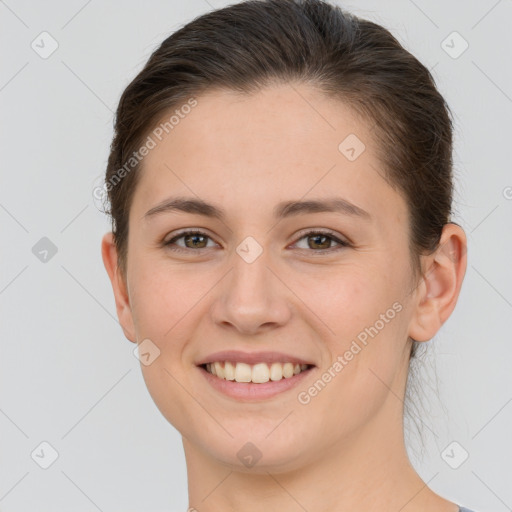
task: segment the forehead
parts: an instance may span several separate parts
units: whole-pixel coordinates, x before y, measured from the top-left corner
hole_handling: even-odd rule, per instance
[[[166,138],[169,145],[189,150],[188,157],[204,157],[206,152],[224,161],[239,157],[243,153],[245,160],[254,159],[273,159],[276,168],[281,160],[288,162],[322,162],[330,156],[339,156],[339,143],[349,134],[356,136],[371,152],[373,144],[367,124],[342,102],[330,99],[313,87],[302,84],[282,84],[264,88],[255,93],[245,94],[223,89],[216,89],[196,98],[197,105],[172,131]]]
[[[390,207],[388,195],[397,195],[381,176],[380,165],[375,155],[375,144],[368,124],[342,102],[327,97],[313,87],[302,84],[282,84],[262,89],[256,93],[244,94],[218,89],[196,97],[197,104],[180,117],[156,145],[143,160],[141,176],[132,207],[151,207],[171,194],[194,195],[214,203],[236,204],[238,210],[256,211],[268,204],[269,209],[284,199],[297,199],[308,195],[318,197],[333,194],[333,189],[348,200],[367,210]],[[164,123],[172,113],[162,116]]]

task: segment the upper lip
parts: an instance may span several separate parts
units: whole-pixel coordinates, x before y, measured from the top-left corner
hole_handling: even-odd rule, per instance
[[[234,350],[227,350],[210,354],[202,358],[196,362],[197,367],[208,363],[229,361],[236,362],[240,362],[252,365],[259,363],[266,363],[281,362],[283,363],[290,362],[294,364],[306,364],[316,366],[312,362],[300,357],[285,353],[272,351],[252,352],[246,352]]]

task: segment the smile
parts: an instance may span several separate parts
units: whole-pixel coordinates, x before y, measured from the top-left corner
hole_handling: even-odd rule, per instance
[[[228,362],[221,362],[207,363],[197,367],[211,388],[225,396],[244,402],[249,402],[265,400],[298,386],[316,367],[312,365],[274,362],[270,364],[264,363],[253,364]]]

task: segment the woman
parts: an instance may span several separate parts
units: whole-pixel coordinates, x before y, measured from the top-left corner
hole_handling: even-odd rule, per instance
[[[387,30],[322,1],[245,1],[198,17],[165,40],[121,96],[105,181],[113,229],[102,240],[102,257],[113,286],[118,316],[126,338],[136,344],[149,392],[165,418],[182,434],[188,474],[190,509],[202,512],[262,510],[452,512],[467,510],[431,491],[410,464],[404,442],[403,407],[409,364],[418,344],[430,340],[454,310],[466,268],[466,237],[460,226],[450,221],[452,197],[452,126],[449,111],[428,70],[399,44]]]

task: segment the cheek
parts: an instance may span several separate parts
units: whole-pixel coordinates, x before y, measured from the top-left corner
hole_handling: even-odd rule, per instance
[[[397,292],[391,288],[391,284],[383,276],[383,272],[376,267],[351,264],[333,268],[326,272],[314,271],[310,272],[302,272],[300,276],[289,277],[294,280],[294,290],[303,301],[307,307],[317,315],[316,324],[320,321],[328,329],[324,332],[329,334],[329,338],[336,339],[336,346],[342,348],[346,342],[355,337],[367,327],[374,324],[379,318],[380,314],[389,309],[396,300]]]
[[[188,342],[194,332],[198,316],[206,314],[204,307],[205,302],[200,300],[207,289],[211,288],[203,278],[202,285],[196,271],[195,276],[185,276],[179,270],[163,269],[154,263],[146,265],[141,263],[137,268],[137,274],[132,276],[133,294],[135,301],[132,305],[132,311],[137,338],[140,341],[149,339],[151,343],[146,342],[152,357],[150,364],[145,364],[141,359],[141,369],[146,386],[154,402],[164,417],[179,429],[187,429],[186,419],[192,416],[190,396],[186,390],[193,389],[187,380],[190,376],[190,361],[184,361]]]
[[[136,331],[140,336],[154,338],[157,344],[163,344],[169,340],[180,338],[176,334],[186,322],[187,315],[194,315],[201,308],[200,299],[212,286],[204,273],[189,270],[185,271],[185,267],[165,265],[162,261],[153,261],[148,258],[142,258],[134,266],[131,282],[133,294],[132,309]]]
[[[369,409],[383,399],[401,368],[403,350],[407,337],[406,333],[407,317],[403,291],[404,287],[399,272],[385,273],[381,267],[364,267],[351,266],[332,273],[329,280],[324,281],[323,287],[312,287],[308,279],[303,280],[304,290],[308,290],[307,299],[322,320],[322,324],[327,327],[325,339],[320,341],[326,345],[330,359],[322,370],[336,376],[328,386],[332,391],[325,393],[325,406],[330,407],[334,403],[338,404],[341,414],[346,408],[357,409],[362,407]]]

